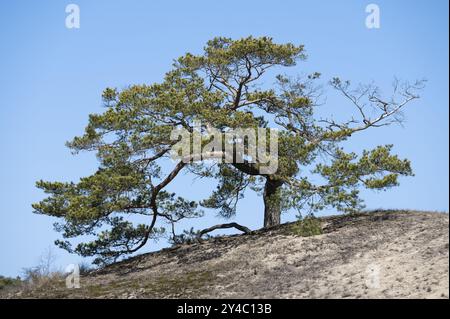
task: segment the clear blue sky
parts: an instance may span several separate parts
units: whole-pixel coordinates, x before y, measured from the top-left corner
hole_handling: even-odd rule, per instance
[[[12,276],[20,274],[22,268],[35,265],[39,256],[59,235],[52,230],[52,218],[32,214],[31,204],[43,198],[43,194],[33,186],[36,180],[75,180],[94,171],[96,164],[94,154],[71,155],[63,143],[82,132],[89,113],[101,111],[101,92],[106,86],[122,88],[129,84],[158,82],[173,60],[187,51],[199,52],[207,40],[217,36],[239,37],[268,35],[280,42],[291,42],[305,45],[309,55],[309,60],[295,69],[301,72],[321,71],[325,80],[337,75],[345,79],[364,82],[374,81],[382,87],[388,87],[394,76],[410,80],[426,77],[429,81],[421,99],[407,108],[405,127],[394,126],[365,133],[356,138],[352,147],[358,150],[381,144],[394,143],[396,153],[411,160],[416,177],[401,179],[401,186],[388,192],[363,192],[368,208],[403,208],[448,211],[449,165],[448,141],[449,131],[448,58],[448,1],[412,1],[406,0],[386,1],[201,1],[73,0],[81,8],[81,28],[69,30],[65,26],[65,7],[70,1],[49,0],[45,1],[0,1],[0,8],[0,166],[0,274]],[[262,226],[262,199],[250,194],[239,206],[237,221],[254,229]],[[195,199],[211,190],[212,184],[193,183],[186,175],[172,188]],[[381,29],[365,28],[365,6],[372,2],[378,4],[381,10]],[[80,259],[55,248],[58,265],[62,267]],[[201,227],[217,223],[214,212],[195,224]],[[292,215],[285,215],[283,221],[293,219]],[[161,247],[165,243],[160,243],[152,248]],[[349,104],[340,106],[345,111]],[[328,102],[336,102],[332,96]]]

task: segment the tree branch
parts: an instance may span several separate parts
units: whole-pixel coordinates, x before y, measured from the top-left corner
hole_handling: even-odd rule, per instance
[[[200,231],[198,235],[199,240],[203,235],[204,235],[215,230],[220,229],[235,228],[245,233],[248,233],[252,231],[248,228],[244,226],[238,224],[234,222],[231,223],[223,224],[216,225],[206,229]]]

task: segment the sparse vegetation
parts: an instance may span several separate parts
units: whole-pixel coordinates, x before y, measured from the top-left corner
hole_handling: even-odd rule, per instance
[[[5,277],[0,275],[0,290],[7,289],[5,288],[11,287],[15,287],[21,284],[22,281],[21,281],[20,277],[15,278]]]
[[[429,213],[409,211],[379,211],[354,215],[346,215],[315,218],[308,216],[297,222],[251,232],[242,236],[231,236],[213,237],[203,241],[181,245],[156,252],[134,257],[120,263],[107,266],[81,276],[80,289],[68,289],[65,285],[65,276],[53,273],[32,283],[25,282],[18,287],[0,290],[0,296],[12,298],[208,298],[448,298],[448,214]],[[367,267],[371,264],[377,265],[386,275],[383,279],[382,289],[367,288]],[[80,272],[86,266],[80,265]]]
[[[318,235],[322,234],[323,232],[320,220],[318,218],[311,216],[309,216],[305,218],[296,222],[290,226],[289,231],[292,234],[298,236],[306,237]]]
[[[63,282],[64,276],[63,272],[56,271],[48,272],[44,272],[37,266],[35,267],[27,268],[23,269],[24,278],[23,285],[28,289],[45,289],[50,288],[56,285],[59,286],[59,282]]]

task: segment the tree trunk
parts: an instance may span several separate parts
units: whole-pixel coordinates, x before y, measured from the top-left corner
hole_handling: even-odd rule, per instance
[[[264,228],[279,225],[280,223],[281,207],[280,196],[279,192],[283,182],[267,178],[264,190],[263,199],[264,197]]]

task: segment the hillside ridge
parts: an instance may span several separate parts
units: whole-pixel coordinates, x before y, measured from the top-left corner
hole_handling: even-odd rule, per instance
[[[215,237],[197,243],[185,244],[133,257],[81,276],[81,289],[66,289],[64,280],[60,279],[8,293],[8,298],[266,298],[449,298],[449,214],[413,211],[376,211],[368,213],[333,216],[319,218],[322,234],[303,238],[293,222],[266,229],[256,230],[247,234]]]

